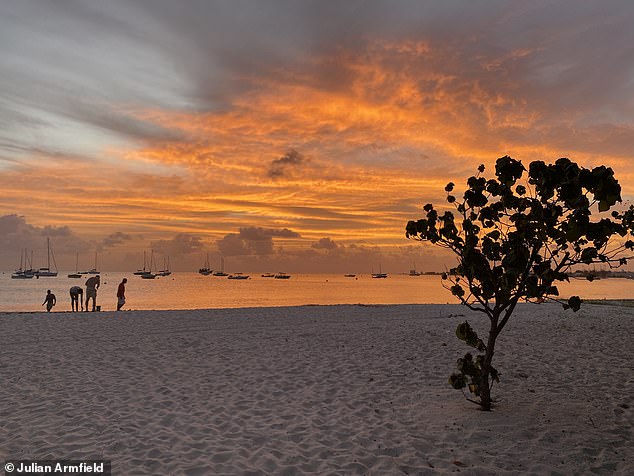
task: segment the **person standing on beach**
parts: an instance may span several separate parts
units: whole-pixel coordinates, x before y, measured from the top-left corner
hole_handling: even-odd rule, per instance
[[[80,303],[82,312],[84,308],[83,299],[83,289],[79,286],[74,286],[69,289],[70,291],[71,305],[72,311],[79,311]]]
[[[96,309],[96,304],[97,290],[100,285],[100,276],[96,275],[87,279],[86,283],[86,296],[85,311],[88,311],[88,304],[90,299],[92,298],[92,311],[94,312]]]
[[[125,303],[125,285],[127,282],[127,278],[123,278],[122,282],[119,284],[117,292],[117,311],[121,310],[121,309]]]
[[[50,291],[52,290],[47,290],[47,294],[44,301],[42,304],[42,307],[45,303],[46,305],[47,312],[51,312],[51,309],[55,306],[56,302],[56,296]]]

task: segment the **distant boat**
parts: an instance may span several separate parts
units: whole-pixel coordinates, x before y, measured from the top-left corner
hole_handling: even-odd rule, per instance
[[[149,265],[149,270],[145,273],[141,275],[140,275],[142,279],[155,279],[157,275],[157,274],[153,273],[152,271],[154,266],[153,251],[152,249],[151,253]]]
[[[212,274],[213,270],[210,268],[209,257],[208,253],[207,253],[205,261],[204,266],[198,270],[199,274],[206,276]]]
[[[28,263],[28,268],[24,270],[24,274],[33,276],[35,275],[35,271],[33,268],[33,250],[31,250],[30,259],[27,253],[27,249],[25,247],[24,251],[24,255],[25,269]]]
[[[76,269],[75,273],[67,274],[68,278],[81,278],[82,276],[78,271],[78,252],[76,255]]]
[[[276,275],[273,273],[265,273],[261,275],[261,277],[266,278],[274,278]]]
[[[422,274],[421,272],[417,272],[416,269],[416,264],[414,263],[413,269],[410,269],[409,274],[409,276],[421,276]]]
[[[146,266],[146,253],[144,250],[143,255],[143,268],[141,269],[139,269],[132,274],[136,275],[142,275],[147,273]]]
[[[27,254],[27,250],[21,250],[20,263],[20,267],[11,275],[11,279],[32,279],[34,276],[33,270],[29,269],[24,269],[26,268]]]
[[[290,279],[291,277],[292,276],[285,273],[281,272],[276,274],[275,274],[274,278],[277,279]]]
[[[101,273],[98,271],[97,262],[97,252],[95,252],[95,260],[94,267],[87,271],[84,271],[78,272],[78,274],[83,275],[89,274],[96,275]]]
[[[164,265],[163,267],[164,269],[157,272],[157,275],[162,276],[167,276],[171,275],[169,260],[169,256],[168,255],[167,260],[166,262],[164,257]]]
[[[344,278],[345,277],[351,278],[356,277],[356,274],[344,274]]]
[[[388,274],[386,273],[382,273],[381,269],[381,265],[380,268],[379,273],[372,273],[372,278],[387,278],[388,276]]]
[[[35,273],[35,277],[57,277],[58,273],[56,264],[53,252],[50,246],[50,238],[47,237],[47,267],[43,267],[38,269]],[[54,272],[51,268],[51,257],[52,257],[54,268]]]
[[[228,279],[235,280],[244,280],[249,279],[249,275],[245,275],[241,273],[235,273],[228,276]]]
[[[224,272],[224,257],[221,257],[221,270],[214,273],[213,272],[213,276],[224,277],[228,276],[228,274]],[[233,278],[236,279],[242,279],[240,278]]]

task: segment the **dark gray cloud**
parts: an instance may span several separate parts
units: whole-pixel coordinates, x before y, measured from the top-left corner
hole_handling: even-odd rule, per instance
[[[33,254],[34,260],[33,267],[43,266],[47,258],[47,243],[45,239],[49,238],[54,255],[59,259],[63,256],[70,256],[74,257],[76,253],[86,252],[94,248],[90,243],[80,237],[67,226],[56,227],[47,225],[40,227],[28,223],[25,217],[14,214],[0,216],[0,256],[0,266],[4,269],[11,269],[19,264],[20,250],[26,249],[29,256]],[[61,261],[57,264],[61,266]]]
[[[171,239],[152,241],[151,248],[160,253],[169,256],[181,256],[190,255],[193,253],[199,253],[203,250],[204,246],[202,239],[198,236],[185,233],[179,233]]]
[[[252,249],[248,246],[248,242],[244,240],[237,234],[227,234],[222,239],[218,240],[217,245],[219,251],[222,256],[230,257],[233,256],[240,256],[254,254]],[[266,241],[265,244],[269,249],[264,251],[272,252],[272,241]]]
[[[301,238],[300,234],[286,228],[282,229],[278,229],[257,227],[244,227],[239,229],[239,233],[233,233],[225,235],[222,239],[218,240],[217,245],[220,253],[224,256],[263,255],[270,255],[275,252],[273,238]]]
[[[132,238],[131,234],[120,232],[116,232],[109,235],[103,239],[100,245],[99,249],[110,248],[123,244],[131,240]]]
[[[312,248],[319,249],[323,249],[330,250],[337,249],[339,246],[335,241],[330,238],[326,237],[319,239],[315,244],[311,244]]]
[[[308,161],[302,154],[291,148],[286,154],[279,158],[272,161],[269,166],[267,175],[272,178],[277,179],[293,173],[293,171],[300,167]]]
[[[300,234],[286,228],[280,229],[256,227],[244,227],[239,230],[240,238],[253,241],[266,240],[274,237],[289,238],[301,238]]]

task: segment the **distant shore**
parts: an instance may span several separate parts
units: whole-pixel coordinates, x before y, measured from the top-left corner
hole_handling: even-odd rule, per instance
[[[457,358],[468,349],[453,336],[456,325],[467,318],[478,329],[483,319],[458,305],[349,305],[167,311],[144,311],[80,313],[0,313],[0,344],[2,351],[0,406],[4,431],[0,433],[0,459],[102,458],[112,460],[114,474],[289,474],[341,472],[347,474],[432,474],[457,471],[482,474],[557,473],[628,474],[634,457],[634,381],[631,376],[631,337],[634,333],[634,309],[609,303],[587,304],[576,315],[554,304],[522,305],[500,339],[496,359],[502,382],[493,389],[499,401],[493,413],[482,413],[446,384]]]

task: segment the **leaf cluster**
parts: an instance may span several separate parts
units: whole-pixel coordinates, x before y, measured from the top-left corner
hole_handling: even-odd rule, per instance
[[[448,379],[449,384],[455,389],[463,389],[468,386],[470,392],[479,397],[482,383],[482,379],[483,365],[485,356],[481,354],[474,359],[472,354],[469,352],[457,360],[457,369]],[[471,327],[467,321],[458,326],[456,330],[457,337],[468,345],[482,352],[486,352],[486,346],[482,340],[478,338],[477,334]],[[488,371],[491,385],[495,382],[499,382],[499,376],[498,371],[491,366]]]

